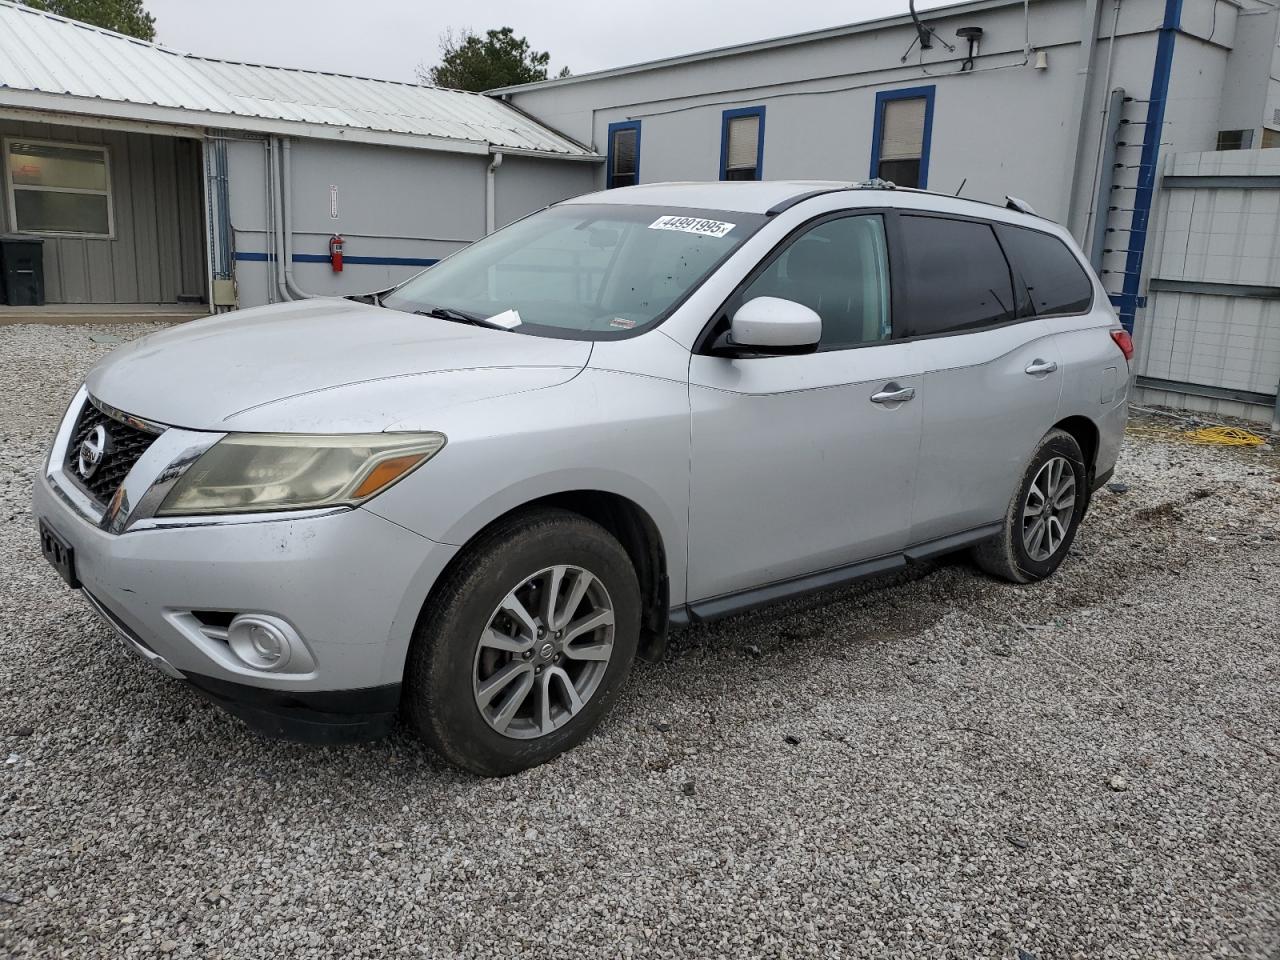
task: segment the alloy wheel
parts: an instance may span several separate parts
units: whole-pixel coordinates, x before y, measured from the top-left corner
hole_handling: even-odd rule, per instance
[[[554,732],[580,712],[598,689],[606,673],[613,650],[615,613],[605,584],[586,569],[572,565],[557,565],[538,571],[508,592],[491,616],[478,641],[473,670],[474,702],[488,725],[502,735],[517,739],[534,739]]]
[[[1062,545],[1067,536],[1075,509],[1077,493],[1075,472],[1068,460],[1059,456],[1048,460],[1037,473],[1028,491],[1022,514],[1022,535],[1024,549],[1033,560],[1043,562],[1052,557]]]

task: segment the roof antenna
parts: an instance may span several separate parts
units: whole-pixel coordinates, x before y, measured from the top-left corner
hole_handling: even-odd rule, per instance
[[[967,183],[967,177],[961,180],[962,181],[954,195],[954,196],[959,197]]]
[[[937,38],[949,51],[954,52],[955,47],[937,35],[933,28],[923,23],[915,9],[915,0],[909,0],[909,12],[916,29],[917,35],[912,41],[900,61],[905,63],[912,50],[918,42],[922,51],[932,49],[934,39]]]
[[[918,41],[922,50],[927,50],[932,48],[932,41],[933,31],[922,23],[915,9],[915,0],[909,0],[909,11],[916,28],[918,37]]]

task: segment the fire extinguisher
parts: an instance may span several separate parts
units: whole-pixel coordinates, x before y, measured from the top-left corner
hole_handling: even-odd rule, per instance
[[[329,241],[329,255],[332,271],[338,273],[343,272],[343,262],[344,238],[340,235],[334,234]]]

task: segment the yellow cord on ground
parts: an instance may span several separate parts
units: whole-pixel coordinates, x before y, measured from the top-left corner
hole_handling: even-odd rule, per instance
[[[1222,426],[1215,426],[1189,431],[1185,435],[1188,443],[1203,445],[1244,446],[1250,447],[1263,445],[1267,441],[1263,437],[1241,428]]]

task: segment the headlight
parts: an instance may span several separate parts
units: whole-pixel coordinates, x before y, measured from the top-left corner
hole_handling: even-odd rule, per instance
[[[431,458],[446,444],[442,433],[388,434],[335,435],[257,434],[229,434],[204,453],[179,479],[156,513],[163,516],[300,509],[361,503],[379,493]]]

